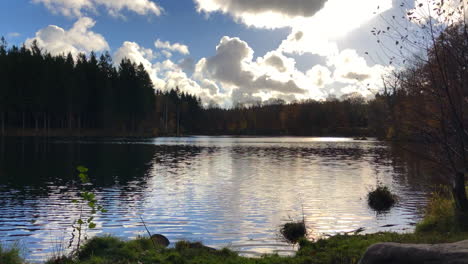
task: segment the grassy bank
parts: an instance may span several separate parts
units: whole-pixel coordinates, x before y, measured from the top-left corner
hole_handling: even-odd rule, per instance
[[[453,202],[447,192],[439,191],[434,193],[428,205],[424,219],[418,224],[414,233],[402,234],[389,232],[363,235],[338,235],[331,238],[314,241],[303,239],[299,240],[299,249],[296,255],[292,257],[283,257],[276,255],[266,255],[260,258],[250,258],[242,257],[228,249],[216,250],[206,247],[199,243],[193,243],[182,241],[177,243],[174,248],[155,248],[150,239],[140,238],[129,241],[123,241],[114,237],[97,237],[90,240],[81,249],[74,258],[64,257],[49,260],[46,264],[152,264],[156,263],[187,264],[213,264],[217,263],[262,264],[277,264],[281,263],[290,264],[352,264],[357,263],[364,252],[370,245],[381,242],[416,243],[440,243],[453,242],[468,239],[468,233],[459,222],[453,213]],[[0,264],[23,264],[16,249],[4,249],[0,248]]]

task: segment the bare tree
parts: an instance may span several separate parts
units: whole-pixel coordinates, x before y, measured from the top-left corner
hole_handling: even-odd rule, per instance
[[[468,173],[468,59],[467,13],[468,1],[464,0],[417,0],[412,6],[403,1],[400,6],[402,12],[400,16],[393,14],[388,17],[382,16],[385,26],[373,29],[372,33],[376,36],[389,63],[395,65],[395,71],[386,78],[385,85],[392,87],[391,91],[384,91],[389,96],[399,101],[391,105],[392,115],[399,115],[400,119],[391,121],[397,124],[407,137],[423,142],[429,155],[445,168],[452,184],[452,192],[458,213],[468,214],[468,203],[465,187],[465,178]]]

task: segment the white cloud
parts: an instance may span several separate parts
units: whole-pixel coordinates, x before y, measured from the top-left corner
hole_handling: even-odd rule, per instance
[[[223,37],[216,49],[216,55],[203,60],[203,74],[225,85],[236,87],[237,91],[247,95],[251,95],[262,90],[268,90],[286,93],[305,93],[304,89],[298,87],[294,80],[290,78],[287,80],[278,80],[273,76],[268,74],[264,71],[260,70],[261,67],[256,63],[252,61],[253,57],[253,50],[249,47],[247,43],[237,38]]]
[[[8,33],[7,36],[9,38],[16,38],[21,36],[21,34],[17,32],[10,32],[12,33]]]
[[[156,68],[155,70],[151,61],[155,58],[154,52],[150,49],[146,49],[142,47],[136,42],[125,41],[122,45],[114,54],[114,61],[117,65],[124,59],[128,59],[133,62],[137,64],[142,64],[145,68],[153,82],[156,87],[160,87],[165,85],[165,82],[158,77]]]
[[[82,17],[86,12],[97,13],[98,7],[104,7],[111,16],[121,16],[121,11],[126,10],[134,12],[141,15],[146,15],[151,14],[159,16],[163,10],[161,7],[152,1],[148,0],[32,0],[33,3],[42,4],[54,13],[70,17]]]
[[[306,75],[307,75],[315,86],[319,88],[324,88],[326,84],[327,85],[331,83],[332,83],[333,80],[331,76],[331,72],[327,67],[320,65],[316,65],[311,68],[311,69],[307,71]]]
[[[161,62],[151,62],[155,57],[153,50],[142,47],[137,43],[126,41],[122,45],[114,54],[114,61],[118,64],[122,59],[126,58],[137,64],[142,64],[145,68],[150,76],[156,89],[164,90],[175,89],[177,86],[182,92],[186,92],[201,97],[205,104],[212,101],[225,106],[227,100],[226,96],[220,94],[217,85],[209,80],[195,80],[187,75],[182,68],[182,67],[168,59]]]
[[[258,96],[264,99],[281,91],[270,87],[270,89],[248,88],[251,83],[244,81],[259,79],[259,76],[267,76],[269,80],[284,84],[289,81],[306,93],[289,93],[294,95],[296,99],[325,99],[331,92],[342,93],[341,88],[351,85],[365,95],[376,92],[381,86],[380,75],[388,70],[382,65],[369,66],[364,58],[360,57],[355,50],[347,49],[341,52],[338,43],[342,44],[349,33],[361,27],[380,14],[392,8],[392,0],[369,0],[347,1],[343,0],[313,1],[279,1],[215,0],[195,0],[198,6],[198,10],[205,13],[218,12],[230,14],[238,21],[252,27],[269,28],[290,27],[291,32],[275,51],[268,52],[263,58],[257,59],[256,63],[251,63],[253,51],[247,49],[247,54],[238,53],[226,58],[215,57],[218,63],[211,63],[217,65],[210,68],[210,61],[203,62],[211,78],[221,81],[224,87],[227,83],[232,87],[244,87],[234,91],[233,95],[241,93],[239,97]],[[328,62],[328,66],[316,65],[305,73],[296,69],[294,60],[285,56],[285,54],[299,54],[310,53],[324,57]],[[241,94],[249,89],[257,92]],[[283,95],[288,93],[283,91]]]
[[[50,25],[38,31],[35,37],[26,40],[26,46],[31,46],[33,41],[36,40],[39,47],[40,47],[55,55],[71,52],[74,56],[81,52],[86,53],[93,51],[100,51],[109,50],[109,45],[103,36],[90,30],[95,25],[95,21],[87,17],[82,17],[68,31],[60,27],[54,25]]]
[[[265,56],[257,58],[257,60],[253,61],[253,51],[247,43],[237,38],[223,37],[216,49],[216,54],[211,57],[201,59],[197,64],[195,69],[194,78],[198,80],[209,80],[216,83],[220,88],[221,93],[229,95],[233,104],[239,102],[246,103],[251,103],[257,101],[266,101],[272,98],[279,98],[289,101],[300,99],[321,99],[325,98],[325,94],[318,85],[314,84],[314,80],[315,76],[310,76],[301,72],[296,68],[294,59],[287,57],[279,51],[268,52]]]
[[[189,50],[188,46],[179,43],[175,43],[171,44],[170,42],[166,41],[164,42],[158,39],[157,39],[154,44],[155,44],[155,47],[161,49],[165,50],[167,52],[171,51],[173,52],[177,52],[184,55],[188,55],[190,53]],[[169,57],[171,56],[166,56]]]
[[[279,49],[285,52],[301,54],[304,53],[310,53],[328,57],[336,55],[339,51],[337,41],[342,39],[350,32],[360,27],[377,15],[392,8],[392,0],[367,0],[353,1],[329,0],[322,9],[314,16],[310,18],[297,18],[291,21],[292,33],[282,43]]]

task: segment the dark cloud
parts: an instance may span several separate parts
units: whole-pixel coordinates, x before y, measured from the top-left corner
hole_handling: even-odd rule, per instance
[[[349,79],[351,79],[361,81],[368,79],[371,77],[369,74],[362,74],[353,72],[349,72],[345,75],[341,77],[343,77]]]
[[[276,55],[270,55],[265,61],[266,64],[276,68],[279,72],[284,72],[287,70],[283,61],[282,58]]]
[[[215,1],[231,10],[239,12],[258,13],[270,12],[274,12],[284,14],[291,17],[296,16],[301,16],[308,17],[313,16],[316,12],[322,8],[326,0],[215,0]]]

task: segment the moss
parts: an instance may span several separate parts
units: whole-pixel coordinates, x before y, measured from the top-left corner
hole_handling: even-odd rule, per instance
[[[367,196],[368,204],[371,208],[379,212],[388,210],[392,207],[393,207],[396,202],[396,196],[390,192],[389,188],[385,186],[377,186],[373,191],[369,192]]]

